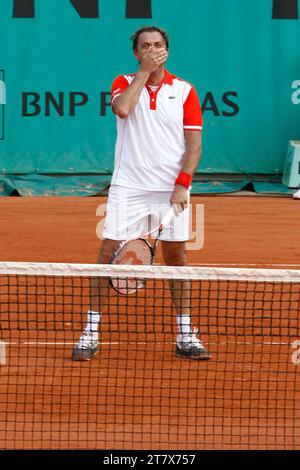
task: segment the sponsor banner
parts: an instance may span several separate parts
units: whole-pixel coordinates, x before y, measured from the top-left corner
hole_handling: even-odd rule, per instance
[[[187,0],[173,0],[172,4],[158,0],[54,0],[47,2],[40,0],[2,0],[0,15],[0,174],[20,174],[29,173],[54,174],[111,173],[113,169],[116,121],[110,109],[110,85],[116,76],[123,73],[134,73],[138,68],[131,49],[130,35],[140,26],[154,24],[165,28],[170,36],[170,50],[167,68],[173,73],[194,84],[199,94],[204,116],[203,141],[203,157],[198,170],[203,173],[280,174],[283,170],[288,140],[300,140],[300,73],[299,58],[300,26],[298,0]]]

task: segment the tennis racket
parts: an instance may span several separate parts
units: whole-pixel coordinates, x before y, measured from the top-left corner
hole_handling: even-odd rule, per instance
[[[121,242],[113,254],[110,263],[116,265],[152,265],[154,261],[157,245],[161,234],[163,230],[171,221],[175,215],[173,207],[171,208],[162,220],[161,224],[145,234],[140,235],[140,233],[132,236],[125,241]],[[118,277],[114,278],[110,278],[110,284],[118,293],[128,295],[136,292],[138,289],[143,288],[145,283],[143,279],[131,278],[121,278]],[[154,243],[152,246],[145,238],[157,231],[158,233]]]

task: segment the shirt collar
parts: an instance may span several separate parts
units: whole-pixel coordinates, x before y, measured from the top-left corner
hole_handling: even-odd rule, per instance
[[[165,74],[163,82],[167,84],[172,85],[173,83],[173,75],[171,73],[170,74],[166,68],[165,70],[164,69],[165,73]]]
[[[173,83],[173,75],[170,73],[169,73],[167,69],[164,69],[164,77],[160,85],[161,87],[163,83],[165,83],[169,85],[172,85]],[[149,86],[148,81],[146,85]]]

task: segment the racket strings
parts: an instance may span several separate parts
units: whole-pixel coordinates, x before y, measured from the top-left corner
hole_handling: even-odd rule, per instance
[[[151,245],[145,239],[136,239],[127,242],[121,245],[115,254],[110,264],[127,265],[151,265],[153,257]],[[127,278],[111,278],[111,283],[114,289],[118,292],[125,295],[133,293],[144,287],[144,280],[142,279],[126,277]]]
[[[129,265],[150,265],[152,262],[152,251],[151,247],[146,240],[142,239],[135,239],[127,242],[123,245],[120,248],[116,253],[112,261],[112,264]]]

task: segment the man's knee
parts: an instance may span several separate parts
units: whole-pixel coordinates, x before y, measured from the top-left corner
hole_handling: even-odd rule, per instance
[[[108,239],[104,239],[101,247],[100,250],[97,262],[100,264],[109,264],[111,260],[113,254],[120,242],[121,241],[112,240]]]
[[[183,266],[187,264],[187,256],[184,242],[163,242],[163,254],[165,263],[170,266]]]

